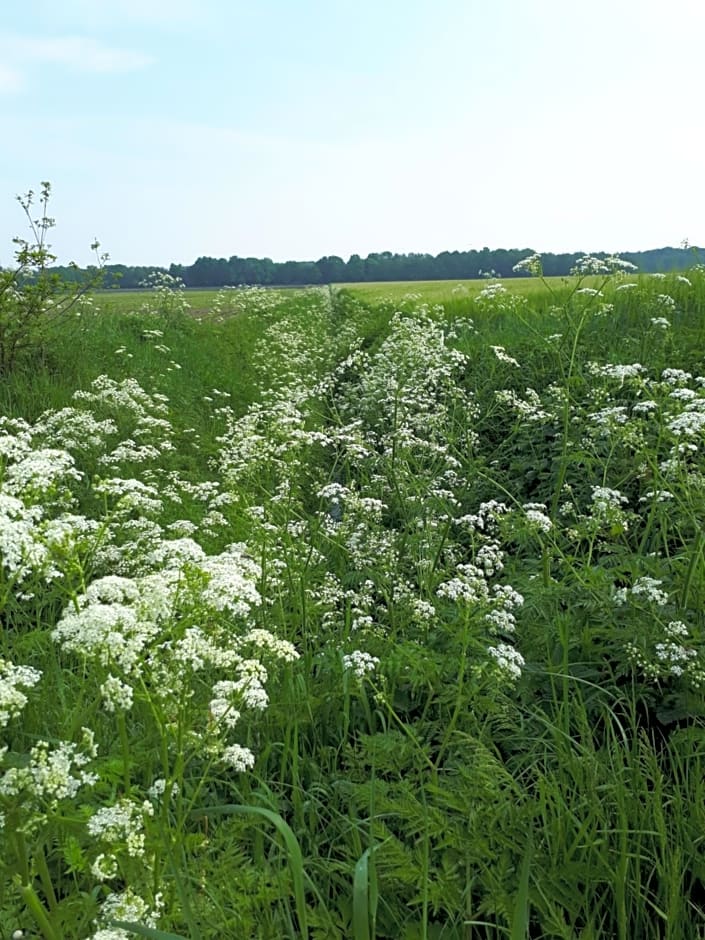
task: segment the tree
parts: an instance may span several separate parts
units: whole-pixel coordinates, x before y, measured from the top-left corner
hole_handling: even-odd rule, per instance
[[[352,254],[347,262],[345,275],[345,280],[349,282],[360,282],[365,280],[365,265],[359,254]]]
[[[346,268],[344,260],[337,256],[326,256],[315,262],[320,273],[320,278],[323,283],[338,283],[346,279]]]
[[[205,256],[198,258],[194,264],[187,269],[186,284],[191,287],[218,287],[228,283],[229,263],[224,258],[217,259]]]

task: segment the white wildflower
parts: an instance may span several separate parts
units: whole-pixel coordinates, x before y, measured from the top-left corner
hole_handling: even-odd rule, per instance
[[[0,781],[0,795],[14,795],[27,790],[36,800],[46,800],[52,803],[65,798],[74,798],[82,786],[92,786],[98,779],[96,775],[82,769],[95,757],[96,751],[92,731],[83,728],[83,739],[80,745],[63,741],[52,748],[46,741],[40,741],[31,749],[27,766],[19,768],[9,768]]]
[[[4,659],[0,659],[0,728],[6,727],[10,719],[18,715],[27,703],[27,697],[21,689],[31,689],[40,681],[42,673],[34,668],[27,666],[16,666]]]
[[[578,288],[575,293],[579,295],[585,295],[591,297],[599,296],[602,297],[603,295],[600,290],[588,287]]]
[[[520,368],[519,362],[514,358],[507,354],[505,348],[501,346],[496,346],[492,345],[490,347],[498,360],[514,366]]]
[[[608,364],[600,366],[595,363],[588,363],[588,369],[592,374],[603,377],[618,379],[622,385],[626,379],[638,377],[645,374],[647,370],[644,366],[639,363],[625,364]]]
[[[221,760],[232,767],[235,771],[241,773],[254,766],[255,762],[255,757],[251,750],[238,744],[233,744],[224,748],[221,755]]]
[[[620,491],[602,486],[592,486],[592,502],[595,509],[598,513],[605,513],[611,510],[615,510],[620,509],[622,505],[628,504],[628,500]]]
[[[643,576],[635,581],[631,589],[632,595],[641,597],[659,606],[665,606],[668,602],[668,595],[665,591],[661,590],[662,581],[647,576]]]
[[[525,519],[530,529],[537,533],[547,534],[553,527],[552,521],[546,513],[546,507],[541,504],[527,504],[523,507],[525,515]]]
[[[162,778],[157,778],[147,791],[150,798],[154,802],[159,802],[164,796],[167,786],[167,782]],[[180,790],[178,782],[173,781],[170,788],[171,797],[174,798],[179,794]]]
[[[233,544],[224,552],[217,556],[209,556],[198,565],[209,577],[208,583],[202,592],[201,597],[204,603],[216,610],[229,612],[237,616],[246,617],[252,608],[260,605],[261,598],[256,586],[256,582],[262,574],[259,565],[247,554],[245,546],[238,544]]]
[[[535,253],[523,259],[513,266],[513,271],[517,273],[527,273],[536,276],[542,276],[542,260],[540,255]]]
[[[118,871],[117,859],[113,855],[100,853],[94,861],[91,867],[91,872],[98,882],[104,882],[117,877]]]
[[[673,385],[678,385],[686,383],[693,378],[691,373],[677,368],[667,368],[662,371],[661,379],[668,384]]]
[[[345,654],[342,659],[344,671],[350,671],[358,679],[362,679],[367,675],[373,672],[380,661],[378,657],[373,656],[366,652],[358,650],[356,650],[349,654]]]
[[[153,928],[157,926],[158,913],[161,907],[160,900],[157,896],[155,906],[156,910],[152,910],[147,902],[140,897],[128,887],[124,892],[109,894],[103,904],[101,911],[101,919],[108,921],[120,921],[130,923],[134,923]],[[104,936],[99,938],[100,931],[91,938],[91,940],[105,940]]]
[[[498,668],[509,680],[514,681],[518,680],[521,676],[523,667],[525,663],[523,656],[515,649],[511,645],[501,643],[494,647],[489,647],[487,651],[494,660]]]
[[[132,687],[113,676],[109,676],[101,686],[100,691],[103,698],[104,706],[107,711],[112,713],[116,711],[127,711],[132,707],[134,691]]]
[[[86,826],[89,834],[103,842],[115,845],[124,845],[130,857],[143,857],[145,850],[144,813],[152,815],[154,811],[150,804],[140,804],[125,798],[113,805],[99,809],[88,819]]]

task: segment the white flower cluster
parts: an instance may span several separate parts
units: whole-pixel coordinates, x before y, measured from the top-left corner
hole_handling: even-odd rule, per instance
[[[547,509],[545,505],[541,503],[525,503],[523,507],[526,522],[529,528],[538,534],[547,534],[552,530],[553,524],[547,513]]]
[[[541,401],[537,392],[531,388],[527,388],[522,399],[514,391],[506,389],[497,390],[494,395],[498,401],[509,406],[523,419],[532,422],[543,422],[548,420],[553,416],[541,406]]]
[[[125,798],[111,806],[103,807],[90,816],[86,824],[88,835],[106,844],[124,846],[129,857],[140,858],[144,855],[145,849],[144,816],[154,816],[154,808],[148,800],[140,804]]]
[[[149,485],[140,480],[132,478],[112,477],[96,480],[93,489],[96,495],[105,497],[112,511],[127,514],[134,512],[150,516],[161,511],[163,503],[156,486]]]
[[[500,283],[487,284],[475,297],[474,302],[481,305],[487,301],[494,301],[498,298],[502,298],[509,294],[509,290]]]
[[[515,367],[520,368],[519,362],[508,354],[503,346],[494,345],[490,346],[496,358],[500,361],[506,363]]]
[[[67,451],[55,448],[39,448],[31,451],[6,468],[2,488],[28,502],[41,502],[46,505],[56,501],[56,493],[61,484],[65,484],[69,481],[81,482],[83,476],[75,467],[74,457]],[[61,494],[61,503],[67,499]]]
[[[73,798],[83,786],[91,786],[97,782],[98,776],[83,769],[95,758],[97,751],[92,730],[84,728],[82,742],[78,744],[63,741],[52,747],[48,742],[40,741],[30,751],[28,765],[21,767],[9,767],[0,779],[0,796],[17,796],[21,794],[31,803],[47,802],[53,805],[64,798]]]
[[[200,596],[203,603],[212,609],[221,612],[225,611],[235,616],[246,618],[252,608],[259,606],[262,600],[255,584],[261,573],[258,563],[248,555],[246,547],[241,543],[230,545],[221,555],[207,557],[199,564],[199,568],[207,575],[207,583]]]
[[[509,681],[517,681],[522,676],[522,669],[525,664],[523,656],[513,647],[505,643],[501,643],[496,646],[488,647],[488,652],[495,662],[496,665]]]
[[[604,486],[594,486],[591,488],[592,496],[593,511],[597,514],[603,515],[615,510],[621,511],[623,505],[628,504],[628,500],[620,491]]]
[[[113,713],[117,711],[127,711],[132,707],[134,694],[132,686],[122,681],[117,676],[109,676],[101,686],[100,689],[106,711]]]
[[[474,604],[486,603],[489,599],[489,589],[483,570],[472,564],[459,564],[457,568],[456,576],[440,584],[436,592],[439,597],[453,601]]]
[[[665,331],[671,328],[671,322],[667,318],[663,317],[651,317],[650,322],[651,326],[655,329]]]
[[[692,373],[687,371],[675,368],[667,368],[662,371],[661,378],[663,382],[673,386],[684,385],[693,378]]]
[[[607,431],[615,431],[621,426],[627,424],[629,417],[627,411],[627,407],[623,405],[611,405],[587,416],[591,422],[598,427]]]
[[[589,297],[602,297],[603,295],[602,291],[594,288],[586,287],[582,287],[575,291],[576,295],[585,295]]]
[[[224,748],[220,758],[222,762],[228,764],[236,773],[242,773],[254,766],[255,762],[255,756],[249,748],[236,744],[232,744]]]
[[[632,413],[638,415],[648,415],[659,410],[658,403],[651,399],[646,399],[635,403],[632,408]]]
[[[102,904],[100,920],[108,924],[115,921],[136,924],[153,929],[157,927],[159,918],[164,906],[164,900],[161,894],[157,894],[152,905],[148,904],[145,900],[128,887],[124,892],[111,892]],[[109,927],[100,927],[88,940],[130,940],[131,934],[121,928]]]
[[[441,583],[437,589],[437,595],[442,598],[467,605],[482,616],[489,635],[507,638],[516,632],[516,620],[515,611],[524,604],[524,597],[510,585],[493,585],[491,589],[487,579],[503,570],[503,554],[497,541],[485,536],[485,540],[477,550],[475,556],[476,564],[462,563],[457,565],[455,577]],[[520,676],[523,657],[506,641],[487,648],[489,654],[508,680],[514,681]],[[546,516],[544,504],[526,504],[525,519],[537,532],[548,532],[552,527],[551,520]],[[501,514],[502,504],[483,504],[475,520],[475,525],[481,520],[481,526],[493,527],[495,521]]]
[[[614,597],[614,602],[619,606],[625,604],[629,595],[646,601],[660,607],[664,607],[668,604],[669,598],[668,593],[661,589],[662,580],[652,578],[648,576],[643,576],[635,581],[631,588],[620,588],[615,590]]]
[[[668,310],[675,310],[676,306],[676,302],[674,298],[669,295],[665,294],[657,294],[656,301],[659,306]],[[653,319],[651,322],[653,323]],[[670,322],[668,325],[670,326]]]
[[[378,657],[373,656],[366,652],[358,650],[352,652],[344,655],[342,659],[344,670],[349,671],[358,679],[362,679],[367,675],[373,673],[380,661]]]
[[[0,493],[0,554],[3,566],[8,574],[14,575],[20,580],[45,560],[46,554],[43,544],[35,538],[35,524],[40,511],[26,508],[18,498]]]
[[[32,689],[41,679],[41,672],[29,666],[16,666],[6,660],[0,659],[0,728],[5,727],[11,718],[17,717],[27,703],[27,697],[22,690]]]
[[[699,651],[693,646],[687,625],[681,620],[669,622],[663,629],[663,637],[646,648],[643,642],[627,644],[627,655],[641,673],[648,679],[654,681],[666,679],[679,679],[687,683],[691,688],[699,689],[705,686],[705,664]]]
[[[620,385],[623,385],[626,379],[638,378],[646,374],[647,371],[645,367],[639,363],[625,364],[610,364],[600,365],[593,362],[587,363],[587,370],[594,376],[619,379]]]
[[[197,570],[201,576],[195,597],[188,597],[188,580],[179,568],[168,568],[158,573],[136,578],[106,576],[91,583],[84,594],[78,596],[74,605],[67,607],[52,633],[53,638],[66,650],[95,659],[105,666],[115,664],[127,676],[141,668],[148,652],[161,635],[166,623],[177,611],[178,605],[190,602],[217,612],[226,612],[238,617],[246,617],[261,599],[255,583],[260,574],[259,567],[246,553],[244,546],[236,543],[218,556],[206,556],[198,546]],[[126,694],[113,683],[107,686],[106,697],[109,701]],[[161,549],[169,548],[173,543],[164,542]],[[182,646],[181,661],[186,658]],[[177,540],[178,546],[185,540]]]
[[[67,407],[56,411],[49,411],[40,416],[33,428],[33,436],[45,440],[70,452],[87,453],[99,452],[104,449],[108,440],[118,433],[118,426],[113,419],[99,419],[89,411],[71,407]]]
[[[571,274],[576,276],[597,275],[607,275],[619,272],[624,273],[637,270],[637,266],[632,263],[620,258],[616,256],[609,256],[604,259],[589,255],[578,259],[571,270]]]
[[[541,255],[534,253],[523,259],[513,266],[513,271],[520,274],[524,273],[540,277],[543,273]]]

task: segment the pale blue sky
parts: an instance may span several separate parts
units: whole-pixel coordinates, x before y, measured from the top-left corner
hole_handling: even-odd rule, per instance
[[[192,263],[198,255],[251,255],[283,260],[388,250],[431,252],[484,247],[529,247],[539,250],[637,250],[682,242],[705,244],[705,214],[703,101],[705,97],[705,0],[595,0],[588,4],[559,0],[97,0],[27,0],[3,5],[0,42],[0,264],[11,261],[11,236],[22,232],[22,216],[12,197],[48,178],[53,184],[54,246],[62,261],[89,261],[88,245],[96,235],[115,263],[144,264]]]

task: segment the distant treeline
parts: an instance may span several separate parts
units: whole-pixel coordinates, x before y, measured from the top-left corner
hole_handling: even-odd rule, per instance
[[[365,259],[355,253],[346,261],[336,256],[327,256],[315,261],[297,261],[275,262],[268,258],[222,258],[200,257],[191,265],[172,264],[169,268],[149,266],[106,265],[107,285],[131,290],[141,287],[149,276],[156,272],[162,272],[181,279],[187,288],[214,288],[243,285],[302,285],[352,282],[458,280],[477,278],[485,275],[505,278],[518,277],[512,268],[522,259],[534,253],[532,249],[483,250],[445,251],[435,256],[428,254],[398,254],[387,252],[369,254]],[[668,247],[638,252],[624,252],[619,256],[636,265],[640,273],[681,271],[705,260],[705,249]],[[566,276],[584,252],[558,254],[542,254],[544,275],[549,276]],[[69,266],[53,269],[68,281],[79,280],[84,272]],[[608,254],[603,252],[594,255],[603,258]]]

